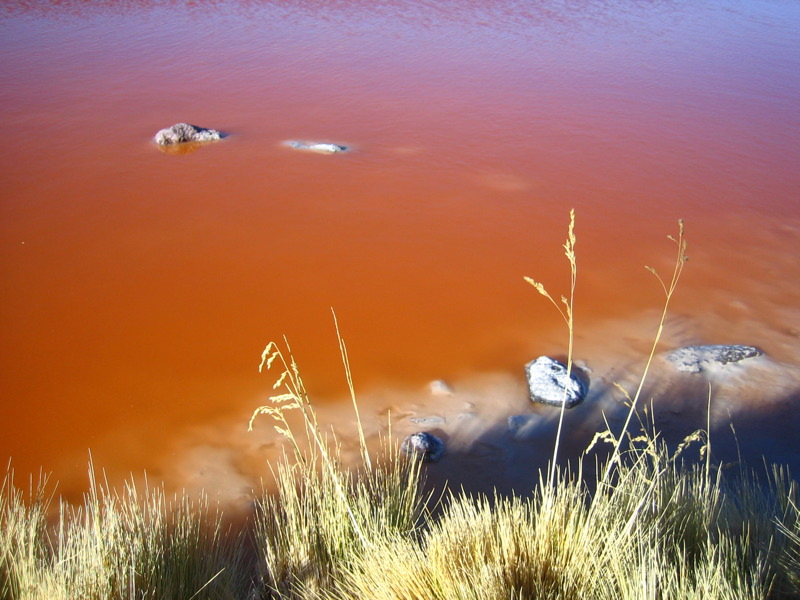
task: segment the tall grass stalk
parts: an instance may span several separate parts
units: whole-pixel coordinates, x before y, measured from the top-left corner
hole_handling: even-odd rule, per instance
[[[630,404],[626,419],[621,430],[617,435],[611,457],[607,464],[603,477],[603,481],[607,480],[610,475],[628,431],[632,417],[636,413],[638,403],[663,332],[670,304],[677,286],[684,267],[688,259],[686,252],[687,244],[684,233],[684,223],[681,219],[678,223],[679,227],[678,238],[668,235],[668,239],[675,243],[678,250],[671,277],[667,284],[653,267],[648,266],[644,267],[655,276],[663,291],[665,297],[658,326],[645,366],[634,395],[630,400]]]
[[[543,284],[529,277],[523,279],[534,287],[540,294],[548,299],[555,307],[565,322],[568,332],[567,379],[571,376],[573,367],[574,329],[574,302],[577,279],[577,263],[575,249],[577,239],[574,232],[575,222],[575,211],[571,208],[567,239],[563,247],[570,266],[570,282],[568,296],[561,295],[562,306],[553,299]],[[548,481],[548,487],[552,487],[555,480],[558,461],[558,453],[567,403],[567,388],[565,387],[560,411]]]
[[[362,459],[368,470],[372,470],[372,464],[368,447],[366,441],[358,407],[350,365],[349,357],[344,339],[340,331],[337,317],[334,310],[331,308],[342,360],[350,397],[356,419]]]

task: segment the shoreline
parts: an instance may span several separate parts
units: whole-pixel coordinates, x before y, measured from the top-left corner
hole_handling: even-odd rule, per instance
[[[470,374],[446,381],[450,394],[435,393],[426,385],[400,387],[396,385],[361,387],[354,372],[355,388],[368,443],[377,447],[379,438],[390,433],[397,443],[412,432],[427,431],[442,438],[447,445],[442,461],[428,468],[432,480],[478,491],[530,489],[552,455],[558,409],[534,404],[529,399],[522,364],[517,372],[506,370]],[[800,472],[800,443],[791,432],[800,429],[800,416],[794,408],[800,398],[800,366],[773,360],[769,353],[746,368],[718,375],[677,373],[656,359],[640,400],[640,410],[654,411],[657,428],[673,448],[686,436],[707,426],[708,396],[711,384],[711,439],[713,451],[724,462],[736,461],[740,452],[747,463],[756,468],[763,460],[788,465],[793,472]],[[117,487],[128,480],[157,482],[172,491],[205,492],[230,506],[245,505],[270,476],[269,467],[280,455],[282,443],[266,416],[256,420],[254,432],[246,432],[247,420],[262,397],[205,423],[189,425],[166,437],[158,453],[130,433],[111,431],[81,458],[65,456],[62,468],[51,472],[65,498],[79,502],[86,490],[86,470],[90,457]],[[607,320],[576,336],[576,365],[586,367],[590,380],[589,397],[579,406],[566,412],[559,460],[576,459],[605,427],[603,413],[612,427],[620,428],[624,397],[616,383],[632,394],[644,365],[646,342],[644,334],[655,321],[656,311],[644,311],[637,319]],[[358,463],[359,455],[352,404],[349,398],[312,397],[324,430],[335,432],[342,447],[344,462]],[[700,342],[715,342],[699,337],[700,323],[684,316],[669,317],[658,353]],[[122,443],[127,457],[139,458],[146,466],[139,468],[114,456],[113,447]],[[263,396],[270,393],[270,377],[263,377]],[[508,419],[515,419],[512,432]]]

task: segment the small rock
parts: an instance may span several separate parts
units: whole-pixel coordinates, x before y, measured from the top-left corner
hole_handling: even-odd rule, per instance
[[[453,392],[452,388],[443,380],[436,380],[432,381],[428,384],[428,388],[431,394],[435,396],[452,396]]]
[[[446,422],[446,418],[439,416],[431,416],[427,417],[415,417],[408,419],[413,423],[430,427],[435,426],[443,426]]]
[[[665,356],[666,360],[672,364],[676,370],[684,372],[697,373],[715,368],[723,367],[729,364],[736,363],[755,357],[763,356],[764,352],[754,346],[740,345],[697,345],[676,349]]]
[[[425,462],[437,462],[443,454],[444,450],[444,443],[437,437],[427,432],[417,432],[406,437],[401,446],[401,450],[407,455],[421,458]]]
[[[285,145],[295,149],[307,151],[324,154],[330,154],[342,152],[347,150],[346,146],[329,143],[313,142],[304,142],[292,140],[285,142]]]
[[[163,129],[156,134],[154,138],[155,143],[162,146],[190,142],[203,142],[221,140],[221,134],[219,131],[200,127],[186,123],[177,123],[169,128]]]
[[[579,379],[574,372],[567,375],[567,369],[565,365],[546,356],[542,356],[526,365],[526,372],[531,400],[549,405],[561,407],[566,399],[566,408],[573,408],[583,401],[588,391],[588,385]]]

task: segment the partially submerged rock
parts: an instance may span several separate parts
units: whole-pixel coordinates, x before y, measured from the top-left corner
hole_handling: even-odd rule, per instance
[[[200,127],[186,123],[178,123],[170,127],[159,131],[154,138],[155,143],[161,146],[167,146],[177,144],[192,142],[206,142],[220,140],[222,135],[219,131]]]
[[[447,422],[445,417],[434,415],[433,416],[419,417],[412,417],[408,419],[413,423],[427,427],[433,427],[444,426]]]
[[[546,356],[542,356],[526,365],[526,372],[530,396],[532,401],[560,407],[566,402],[566,408],[573,408],[582,402],[588,392],[588,385],[577,376],[574,370],[568,375],[566,366],[559,362]]]
[[[436,380],[429,382],[428,389],[431,395],[436,396],[453,396],[453,391],[449,384],[443,380]]]
[[[331,143],[319,142],[307,142],[292,140],[284,142],[287,146],[295,149],[324,154],[330,154],[342,152],[347,150],[346,146]]]
[[[693,345],[674,350],[665,356],[666,360],[673,365],[676,370],[684,372],[695,373],[711,370],[760,356],[764,354],[758,347],[745,345]]]
[[[401,445],[401,449],[406,455],[419,458],[425,462],[436,462],[440,459],[444,452],[444,442],[432,434],[425,432],[419,432],[407,436]]]

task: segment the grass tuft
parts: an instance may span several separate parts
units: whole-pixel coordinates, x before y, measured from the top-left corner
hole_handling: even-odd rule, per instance
[[[90,490],[79,507],[59,502],[57,520],[51,525],[47,519],[50,503],[45,480],[34,488],[29,501],[15,485],[10,471],[5,478],[0,501],[0,598],[31,600],[203,598],[225,600],[240,599],[249,586],[248,569],[240,535],[223,530],[221,514],[210,509],[207,498],[191,499],[184,494],[169,499],[161,488],[148,488],[140,493],[131,482],[120,494],[97,481],[90,470]]]
[[[345,566],[370,553],[382,539],[397,536],[413,536],[425,510],[426,500],[420,493],[420,460],[406,460],[396,444],[384,443],[381,463],[373,466],[358,412],[345,343],[339,335],[342,359],[356,413],[362,461],[361,469],[351,471],[341,466],[339,445],[333,433],[324,434],[288,343],[285,350],[271,342],[264,351],[266,370],[278,366],[280,373],[273,388],[283,392],[270,398],[271,404],[256,409],[250,422],[251,430],[258,415],[268,415],[276,422],[275,429],[288,440],[289,449],[272,469],[278,494],[264,496],[258,501],[255,520],[256,542],[262,560],[260,577],[263,590],[280,598],[316,598],[339,589]],[[300,414],[300,426],[293,425],[289,417],[292,411]]]

